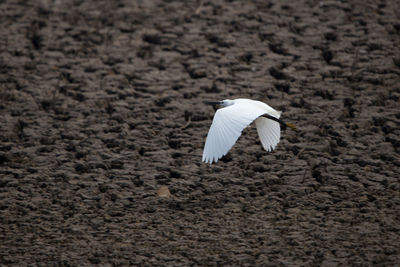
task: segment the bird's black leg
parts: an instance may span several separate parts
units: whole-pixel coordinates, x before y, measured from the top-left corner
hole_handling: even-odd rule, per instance
[[[265,115],[261,115],[264,117],[275,121],[279,123],[280,123],[281,126],[282,124],[283,129],[286,129],[286,123],[285,123],[280,119],[267,114],[263,114]]]
[[[292,124],[286,123],[282,120],[278,118],[272,116],[268,114],[261,115],[264,117],[272,120],[273,120],[277,122],[281,125],[283,129],[286,129],[287,126],[295,130],[297,130],[295,126]]]

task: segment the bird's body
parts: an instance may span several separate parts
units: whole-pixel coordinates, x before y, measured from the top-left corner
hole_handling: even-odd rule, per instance
[[[294,128],[292,124],[287,124],[280,120],[281,111],[277,111],[268,105],[260,101],[240,98],[233,100],[226,100],[210,103],[223,105],[224,107],[217,110],[207,136],[203,152],[202,162],[211,163],[216,162],[230,150],[240,136],[244,128],[245,128],[255,121],[259,137],[263,146],[266,151],[272,151],[279,142],[280,136],[280,124]]]

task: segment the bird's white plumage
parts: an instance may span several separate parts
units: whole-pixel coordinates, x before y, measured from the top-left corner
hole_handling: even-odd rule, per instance
[[[257,131],[264,149],[268,152],[274,150],[280,139],[280,126],[278,122],[262,117],[260,117],[255,120]]]
[[[279,141],[280,135],[280,127],[279,123],[269,119],[261,117],[262,115],[267,114],[279,118],[281,113],[262,102],[248,99],[237,99],[233,100],[229,100],[224,103],[229,105],[216,111],[213,121],[207,136],[203,152],[202,162],[211,163],[216,162],[230,150],[240,136],[244,128],[245,128],[255,120],[259,136],[263,146],[267,151],[271,151],[275,148]]]

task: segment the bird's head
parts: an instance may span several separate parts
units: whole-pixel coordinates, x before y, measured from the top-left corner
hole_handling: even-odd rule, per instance
[[[229,106],[233,104],[234,104],[234,100],[226,99],[225,100],[219,101],[209,101],[205,102],[208,104],[215,105],[220,105],[224,107]]]

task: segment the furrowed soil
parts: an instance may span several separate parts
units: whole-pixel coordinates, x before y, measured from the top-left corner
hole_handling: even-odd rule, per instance
[[[397,0],[257,1],[50,1],[5,1],[0,1],[0,266],[190,266],[394,266],[400,262],[400,5]],[[281,118],[296,125],[300,131],[283,130],[276,150],[270,153],[263,150],[254,127],[247,128],[231,151],[217,163],[210,166],[201,162],[203,145],[216,108],[203,102],[244,97],[260,100],[283,112]]]

